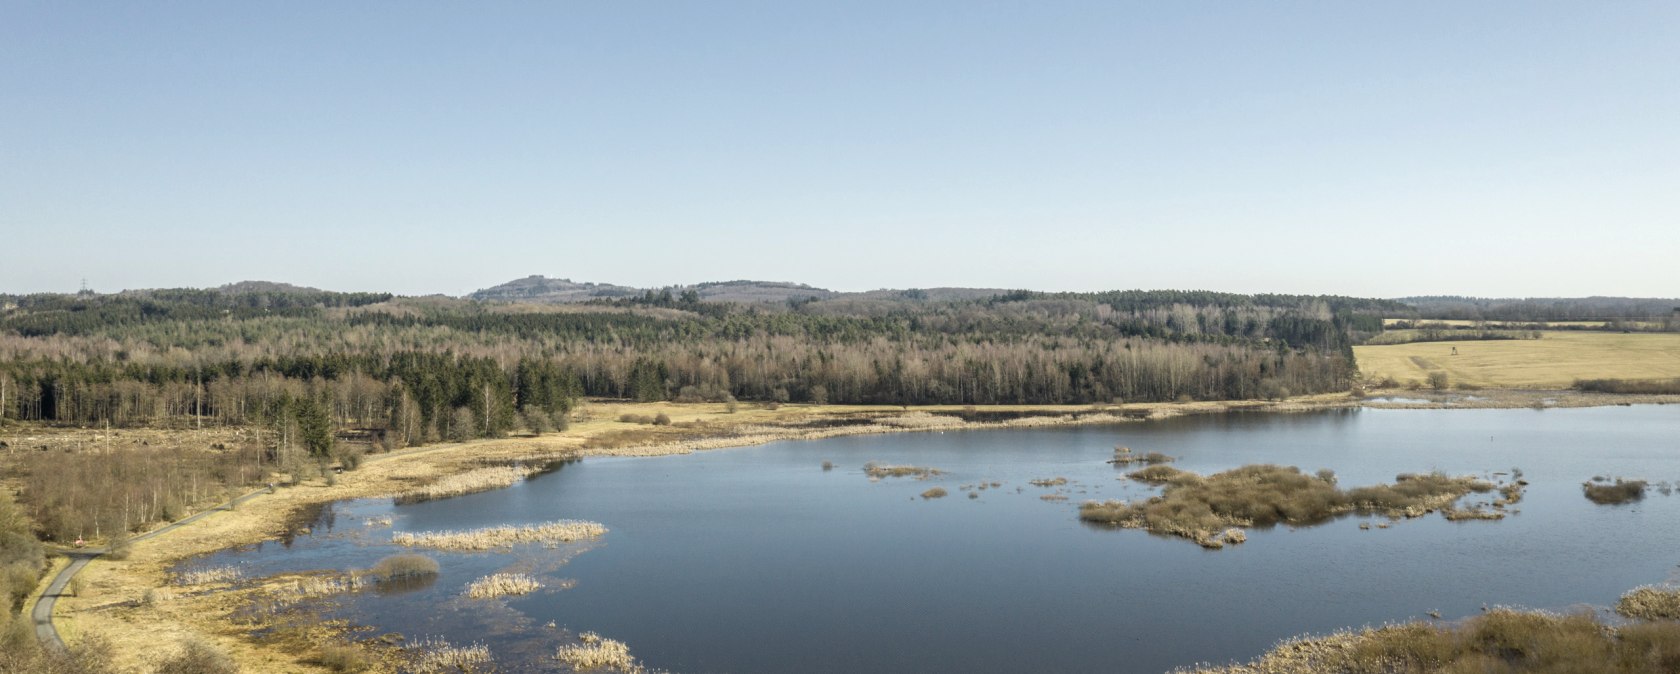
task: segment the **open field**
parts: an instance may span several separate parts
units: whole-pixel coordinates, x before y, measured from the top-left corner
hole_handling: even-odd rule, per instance
[[[1480,387],[1553,389],[1568,388],[1578,379],[1669,379],[1680,377],[1680,334],[1633,334],[1571,331],[1543,333],[1542,339],[1416,343],[1375,346],[1356,346],[1354,350],[1359,369],[1367,381],[1380,381],[1391,378],[1403,385],[1414,383],[1427,386],[1430,373],[1445,372],[1452,387],[1463,384]]]
[[[1609,321],[1536,321],[1532,322],[1516,321],[1483,321],[1456,319],[1424,319],[1386,318],[1382,322],[1386,328],[1401,324],[1411,324],[1415,325],[1434,324],[1465,328],[1478,327],[1501,328],[1508,326],[1514,328],[1526,328],[1532,325],[1538,325],[1559,328],[1582,329],[1608,329]],[[1661,327],[1661,322],[1643,321],[1626,321],[1627,325],[1649,328]]]

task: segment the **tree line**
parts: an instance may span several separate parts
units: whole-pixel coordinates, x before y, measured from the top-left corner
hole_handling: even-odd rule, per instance
[[[372,429],[399,446],[452,438],[498,435],[518,426],[553,424],[582,396],[667,401],[690,387],[741,400],[889,404],[1048,404],[1245,398],[1346,389],[1354,373],[1350,345],[1380,327],[1390,302],[1354,298],[1168,291],[1070,294],[1015,292],[975,301],[811,300],[779,306],[702,302],[694,292],[661,292],[571,306],[521,305],[376,294],[191,291],[9,298],[0,314],[0,418],[67,423],[137,425],[186,418],[202,423],[276,425],[300,399],[320,408],[337,429]]]

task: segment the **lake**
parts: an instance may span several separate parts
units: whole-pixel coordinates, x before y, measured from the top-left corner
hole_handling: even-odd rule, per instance
[[[1453,620],[1495,604],[1557,610],[1607,606],[1634,586],[1675,580],[1680,556],[1680,499],[1657,494],[1621,507],[1596,505],[1582,497],[1581,483],[1597,475],[1680,482],[1680,405],[1578,409],[1450,410],[1353,409],[1294,414],[1234,413],[1119,425],[841,437],[663,457],[585,459],[503,490],[411,505],[370,498],[333,504],[310,535],[188,560],[181,568],[239,564],[249,577],[299,570],[364,568],[396,550],[389,533],[572,519],[596,520],[611,530],[596,543],[487,553],[433,553],[443,570],[435,582],[403,592],[359,593],[323,602],[319,610],[383,632],[489,644],[505,671],[545,671],[565,629],[623,640],[647,666],[684,673],[1093,671],[1157,673],[1192,664],[1252,659],[1286,636],[1423,618],[1431,610]],[[1352,517],[1317,526],[1250,530],[1247,544],[1208,551],[1187,540],[1085,525],[1076,518],[1079,501],[1142,498],[1156,492],[1105,463],[1117,445],[1178,456],[1176,467],[1204,474],[1256,462],[1335,470],[1343,487],[1386,482],[1407,471],[1481,475],[1518,468],[1531,483],[1517,514],[1502,521],[1447,522],[1436,515],[1363,531],[1358,523],[1388,520]],[[533,573],[551,586],[535,594],[492,602],[460,597],[465,583],[503,569]],[[936,467],[945,473],[931,479],[889,478],[873,483],[861,470],[866,461]],[[1031,487],[1030,479],[1067,477],[1063,487]],[[946,498],[925,500],[917,495],[936,485],[950,491]],[[367,517],[392,516],[394,528],[365,526]],[[970,499],[960,486],[999,482]]]

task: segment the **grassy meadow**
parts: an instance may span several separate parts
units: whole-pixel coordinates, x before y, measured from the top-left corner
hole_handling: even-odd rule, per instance
[[[1413,382],[1428,386],[1430,373],[1445,372],[1451,386],[1465,385],[1488,388],[1568,388],[1578,379],[1669,379],[1680,377],[1680,333],[1624,333],[1571,331],[1542,333],[1542,339],[1410,343],[1406,344],[1354,347],[1358,368],[1367,381],[1394,380],[1404,386]]]

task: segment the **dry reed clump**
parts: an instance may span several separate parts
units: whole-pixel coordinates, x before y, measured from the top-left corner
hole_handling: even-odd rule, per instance
[[[1039,487],[1051,487],[1065,485],[1068,483],[1067,478],[1058,476],[1053,478],[1045,478],[1029,480],[1029,484]]]
[[[942,498],[948,495],[948,491],[943,488],[939,487],[935,487],[925,491],[920,494],[921,498],[926,499],[931,499]]]
[[[1133,453],[1129,447],[1117,446],[1109,463],[1117,465],[1128,465],[1133,464],[1156,465],[1173,462],[1175,458],[1156,451],[1140,454]]]
[[[920,481],[943,473],[937,468],[902,465],[888,465],[869,462],[863,468],[865,475],[877,479],[889,477],[914,477]]]
[[[200,585],[220,583],[231,583],[242,579],[244,574],[242,569],[232,566],[222,566],[195,570],[182,573],[176,577],[176,584],[183,585]]]
[[[1140,502],[1092,501],[1080,505],[1080,516],[1082,520],[1181,536],[1211,549],[1226,544],[1221,532],[1238,527],[1318,523],[1343,514],[1356,513],[1412,517],[1448,507],[1470,492],[1492,490],[1494,485],[1467,477],[1451,477],[1441,474],[1399,476],[1395,484],[1339,490],[1334,475],[1328,471],[1307,476],[1297,468],[1262,464],[1241,467],[1205,477],[1166,466],[1152,466],[1131,474],[1132,479],[1166,485],[1161,494]]]
[[[530,575],[513,573],[499,573],[483,577],[470,583],[465,592],[466,596],[473,598],[484,599],[506,596],[528,594],[541,588],[542,584]]]
[[[1617,626],[1604,625],[1591,612],[1561,615],[1498,608],[1455,624],[1412,622],[1359,631],[1347,631],[1324,637],[1304,637],[1285,641],[1251,663],[1177,670],[1182,674],[1376,674],[1381,673],[1442,674],[1493,672],[1504,674],[1591,672],[1598,674],[1670,674],[1680,670],[1680,623],[1639,623]]]
[[[540,471],[541,467],[527,466],[493,466],[469,471],[444,477],[431,484],[396,495],[395,499],[398,504],[414,503],[457,496],[508,487]]]
[[[369,527],[388,527],[393,525],[393,517],[389,515],[383,515],[381,516],[371,517],[364,519],[364,526]]]
[[[426,547],[450,550],[486,550],[508,547],[515,544],[537,542],[551,543],[570,542],[598,537],[606,533],[608,529],[599,523],[577,520],[559,520],[551,522],[521,526],[502,526],[462,531],[420,532],[394,532],[393,543],[410,547]]]
[[[1626,617],[1648,620],[1680,620],[1680,589],[1645,586],[1635,589],[1623,595],[1619,600],[1615,608],[1616,612]]]
[[[631,656],[628,646],[623,642],[602,637],[594,632],[584,632],[579,637],[580,643],[562,646],[557,651],[555,657],[575,670],[581,671],[594,670],[609,670],[633,674],[640,674],[647,670]]]
[[[1642,499],[1648,484],[1642,480],[1625,480],[1617,477],[1612,483],[1600,477],[1596,479],[1582,484],[1584,496],[1595,503],[1603,505],[1610,505],[1626,503]]]
[[[493,671],[493,659],[488,646],[481,644],[474,644],[470,646],[455,646],[441,639],[425,639],[410,645],[409,670],[415,674],[453,674],[487,672]]]

